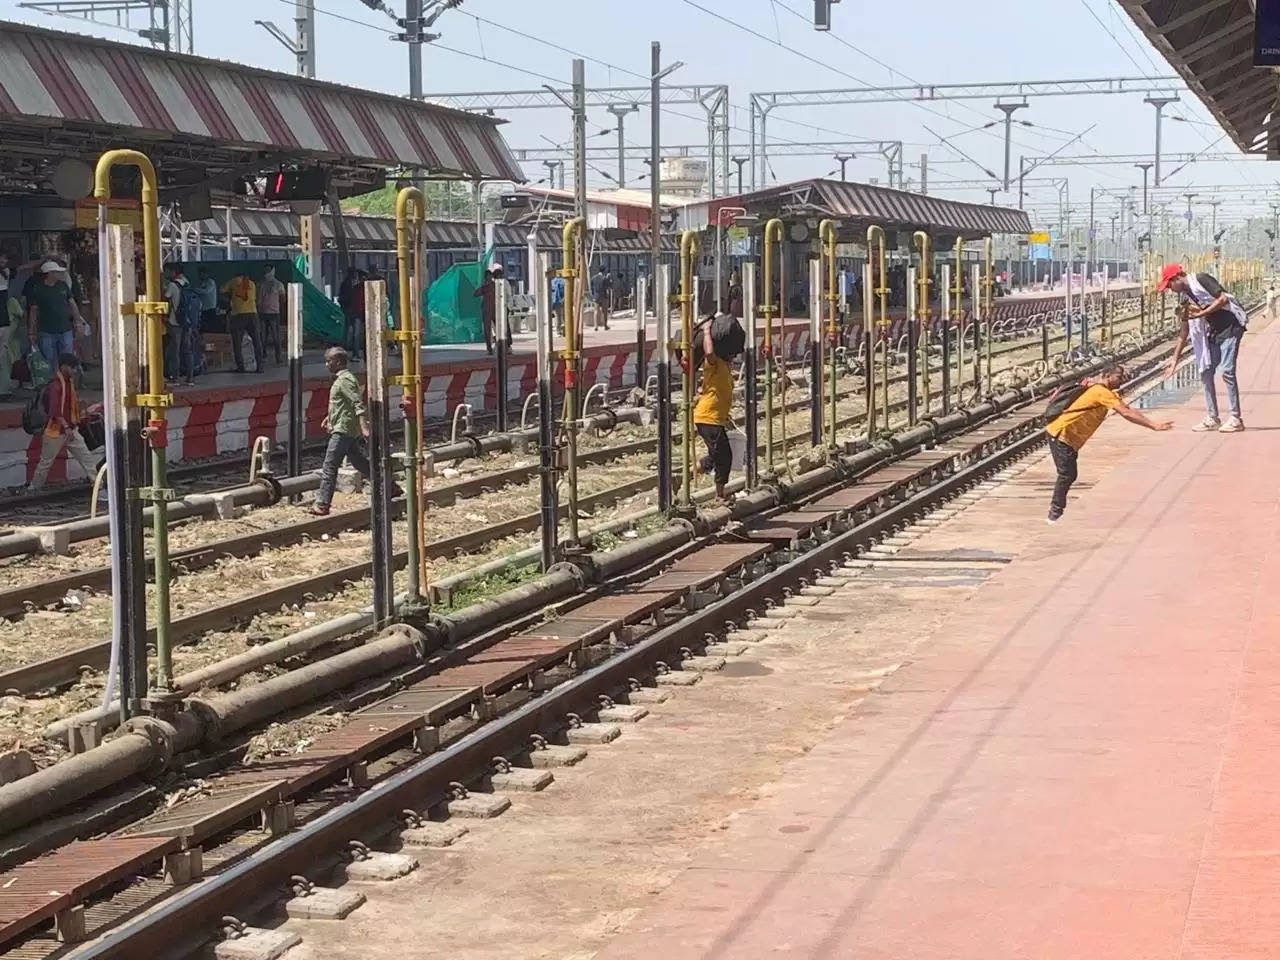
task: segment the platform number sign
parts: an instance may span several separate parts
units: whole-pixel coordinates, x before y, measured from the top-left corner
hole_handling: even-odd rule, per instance
[[[1256,0],[1254,31],[1254,53],[1253,62],[1255,66],[1280,66],[1280,0]]]

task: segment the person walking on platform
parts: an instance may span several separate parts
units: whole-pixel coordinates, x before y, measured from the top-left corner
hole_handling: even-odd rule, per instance
[[[1187,274],[1181,264],[1169,264],[1163,270],[1156,292],[1171,289],[1181,296],[1181,326],[1166,374],[1172,378],[1186,342],[1190,339],[1196,364],[1202,381],[1206,406],[1206,417],[1192,429],[1199,432],[1215,431],[1232,434],[1244,430],[1237,377],[1237,367],[1240,344],[1247,326],[1247,315],[1236,300],[1222,288],[1217,279],[1208,273]],[[1216,370],[1220,370],[1226,391],[1230,415],[1225,423],[1220,420],[1214,377]]]
[[[285,302],[285,287],[276,277],[274,267],[266,266],[262,280],[257,284],[256,295],[256,308],[263,333],[264,345],[270,343],[274,352],[274,363],[279,366],[282,362],[282,318]]]
[[[95,477],[98,467],[98,458],[88,447],[79,431],[80,409],[74,384],[80,363],[74,354],[65,353],[58,357],[57,371],[45,389],[45,407],[47,418],[42,438],[40,458],[29,486],[33,490],[43,487],[56,456],[65,448],[69,456],[77,461],[90,481]]]
[[[369,436],[370,429],[359,382],[349,368],[349,354],[343,347],[331,347],[325,352],[324,359],[327,368],[334,377],[330,388],[328,413],[321,426],[329,432],[329,439],[321,470],[321,479],[315,502],[309,513],[322,516],[329,514],[338,471],[343,461],[348,461],[367,480],[370,475],[370,465],[361,447],[362,438]]]
[[[84,323],[65,277],[65,269],[57,261],[47,260],[40,266],[38,276],[32,275],[27,296],[29,341],[52,366],[56,365],[63,354],[74,354],[74,333],[73,320],[78,324]]]
[[[1126,404],[1116,391],[1126,378],[1123,368],[1115,367],[1095,382],[1061,388],[1051,399],[1046,412],[1050,451],[1057,471],[1057,476],[1047,520],[1052,524],[1062,517],[1066,505],[1068,492],[1077,477],[1077,462],[1079,451],[1102,423],[1111,409],[1126,420],[1155,431],[1172,430],[1173,421],[1152,421],[1140,412]]]
[[[251,342],[255,363],[255,372],[264,373],[264,360],[262,338],[257,312],[256,285],[247,275],[239,274],[223,286],[223,292],[229,296],[228,328],[236,371],[242,373],[247,372],[243,355],[243,339],[247,334]]]
[[[1274,280],[1268,287],[1266,294],[1266,304],[1267,314],[1269,318],[1274,319],[1276,315],[1275,307],[1277,296]]]

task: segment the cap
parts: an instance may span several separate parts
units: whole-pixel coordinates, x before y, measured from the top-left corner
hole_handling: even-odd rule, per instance
[[[65,268],[57,262],[52,260],[48,260],[43,263],[40,268],[40,273],[48,273],[63,272]]]
[[[500,272],[503,268],[501,263],[497,261],[493,261],[487,268],[487,272],[491,273]]]
[[[1156,292],[1160,292],[1166,290],[1173,279],[1180,275],[1184,274],[1185,270],[1181,264],[1173,263],[1167,265],[1163,268],[1159,282],[1156,288]]]

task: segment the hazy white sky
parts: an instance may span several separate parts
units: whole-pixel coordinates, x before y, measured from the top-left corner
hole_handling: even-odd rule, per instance
[[[940,0],[844,0],[835,9],[835,30],[816,34],[808,23],[810,0],[467,0],[460,9],[446,13],[435,27],[444,37],[426,52],[425,87],[430,92],[539,88],[551,78],[569,82],[571,51],[586,56],[589,85],[644,84],[651,40],[661,40],[665,59],[686,62],[670,82],[729,84],[734,141],[746,143],[749,92],[872,85],[1152,76],[1173,73],[1111,0],[988,0],[972,5]],[[982,188],[947,188],[948,181],[987,179],[981,168],[1002,172],[1003,144],[1000,127],[972,129],[1000,118],[988,100],[960,104],[897,104],[777,110],[769,119],[771,140],[903,139],[911,180],[922,152],[929,155],[931,191],[986,202]],[[1070,137],[1096,124],[1083,140],[1066,147],[1064,155],[1151,153],[1155,112],[1137,95],[1037,99],[1015,116],[1034,125],[1015,127],[1013,157],[1050,154]],[[400,94],[407,89],[407,48],[391,40],[392,20],[358,0],[317,0],[318,75],[323,79]],[[253,21],[269,18],[291,33],[294,0],[195,0],[196,53],[292,72],[293,57]],[[1188,94],[1165,115],[1185,117],[1164,123],[1164,149],[1171,152],[1203,152],[1222,134],[1198,101]],[[1057,167],[1036,172],[1034,176],[1070,176],[1070,205],[1086,216],[1091,185],[1119,192],[1141,182],[1141,173],[1129,166]],[[1275,184],[1274,168],[1257,163],[1201,163],[1186,167],[1167,182],[1186,191],[1207,184]],[[512,111],[505,132],[511,146],[541,146],[570,139],[570,118],[565,110]],[[673,107],[664,116],[664,142],[705,143],[698,107]],[[0,16],[54,27],[91,30],[109,38],[128,40],[127,31],[86,27],[18,8],[18,0],[0,0]],[[778,158],[771,164],[778,181],[825,175],[837,167],[832,158]],[[877,157],[860,157],[849,165],[850,179],[884,178],[884,162]],[[643,110],[627,119],[627,141],[648,144],[648,115]],[[604,146],[617,140],[597,134],[615,123],[603,109],[590,116],[591,142]],[[1057,188],[1042,183],[1029,190],[1029,204],[1057,209]],[[612,174],[617,161],[604,156],[595,163]],[[1235,152],[1225,137],[1210,152]],[[977,165],[938,142],[944,136]],[[637,161],[629,167],[633,178],[646,169]],[[1016,192],[996,200],[1016,204]],[[757,35],[717,18],[731,18]],[[593,171],[592,186],[608,184]]]

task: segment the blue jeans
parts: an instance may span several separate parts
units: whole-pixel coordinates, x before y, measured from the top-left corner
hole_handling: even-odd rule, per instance
[[[60,333],[48,333],[41,331],[37,333],[37,342],[39,351],[56,372],[58,365],[58,359],[61,354],[74,354],[74,338],[72,330]]]
[[[1219,419],[1219,410],[1214,378],[1216,371],[1221,371],[1223,380],[1227,393],[1227,400],[1231,416],[1241,418],[1241,411],[1239,393],[1236,371],[1240,344],[1244,331],[1242,327],[1237,326],[1228,334],[1217,339],[1210,335],[1208,343],[1210,366],[1201,374],[1207,411],[1209,416]]]

